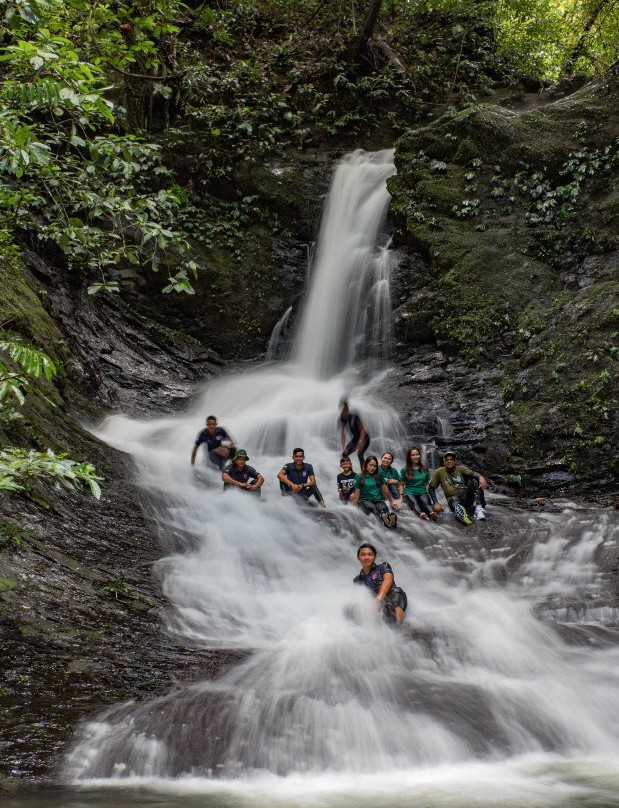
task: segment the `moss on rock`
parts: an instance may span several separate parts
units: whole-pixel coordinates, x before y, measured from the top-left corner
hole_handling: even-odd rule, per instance
[[[38,287],[16,256],[5,248],[0,250],[0,329],[19,336],[36,347],[46,351],[55,362],[60,362],[66,355],[62,334],[44,307],[45,293],[42,287]]]
[[[615,424],[611,408],[617,405],[611,388],[616,352],[612,349],[613,303],[619,291],[617,275],[617,193],[612,150],[619,124],[619,89],[613,72],[605,80],[585,86],[569,97],[522,114],[485,104],[447,115],[427,127],[406,134],[398,142],[396,152],[397,175],[389,183],[397,226],[396,243],[406,244],[423,257],[428,267],[417,283],[403,284],[411,296],[401,307],[405,314],[399,337],[418,343],[419,334],[407,324],[415,321],[415,305],[433,343],[461,356],[470,364],[503,368],[499,383],[507,406],[502,418],[509,431],[515,467],[541,463],[562,464],[580,480],[602,476]],[[572,182],[570,200],[558,187]]]

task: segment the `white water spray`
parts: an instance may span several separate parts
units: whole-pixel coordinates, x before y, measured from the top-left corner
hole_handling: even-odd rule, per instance
[[[236,648],[252,651],[247,659],[215,682],[200,682],[138,704],[117,706],[86,726],[67,764],[68,777],[81,783],[149,782],[160,788],[217,790],[266,806],[283,793],[287,806],[304,794],[337,795],[338,804],[359,805],[359,793],[373,796],[378,778],[382,805],[406,805],[432,781],[437,787],[430,805],[474,805],[461,784],[468,779],[506,804],[537,804],[538,782],[550,770],[566,790],[572,769],[604,771],[608,782],[619,782],[619,708],[613,698],[619,655],[613,647],[585,648],[565,644],[554,629],[537,618],[537,608],[560,590],[564,599],[595,591],[599,575],[594,558],[601,544],[611,540],[608,523],[577,511],[530,521],[529,515],[495,514],[494,519],[524,531],[536,530],[543,549],[514,575],[507,577],[505,559],[486,560],[471,531],[465,553],[462,533],[448,523],[429,526],[404,513],[398,534],[387,532],[358,512],[337,503],[334,482],[338,469],[337,401],[345,390],[363,413],[376,452],[402,445],[399,421],[379,397],[383,375],[362,386],[350,365],[358,359],[359,330],[386,314],[367,315],[368,290],[384,281],[374,273],[382,255],[376,244],[385,209],[385,180],[394,170],[388,153],[347,157],[337,171],[326,212],[308,306],[299,333],[295,360],[211,382],[192,411],[180,417],[140,423],[120,416],[107,420],[100,434],[136,457],[142,485],[160,505],[157,515],[163,535],[183,534],[186,545],[160,561],[164,590],[170,602],[169,629],[180,639],[208,648]],[[262,501],[244,493],[222,493],[217,473],[204,469],[209,487],[193,478],[188,461],[192,440],[206,412],[215,412],[266,479]],[[354,549],[361,539],[373,541],[394,567],[397,582],[409,592],[411,632],[399,634],[376,623],[371,600],[350,582],[357,569]],[[310,512],[279,496],[276,475],[296,444],[304,447],[329,506],[328,513]],[[343,614],[350,602],[358,605],[362,622],[352,624]],[[556,770],[576,760],[564,784]],[[355,267],[370,268],[362,282],[354,280]]]
[[[325,210],[317,247],[307,305],[301,321],[295,349],[295,356],[306,375],[327,378],[350,367],[359,359],[370,357],[385,358],[391,342],[392,322],[389,289],[390,258],[388,252],[380,248],[379,237],[386,215],[390,199],[386,186],[386,179],[395,173],[392,149],[371,154],[358,151],[343,159],[337,168]]]
[[[281,350],[281,346],[280,344],[287,327],[290,316],[292,312],[292,306],[289,306],[274,327],[269,340],[266,353],[266,360],[273,360],[278,358]]]

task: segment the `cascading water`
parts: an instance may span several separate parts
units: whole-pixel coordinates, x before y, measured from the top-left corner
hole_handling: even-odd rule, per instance
[[[303,315],[294,353],[306,376],[326,378],[351,367],[358,359],[376,356],[384,359],[391,341],[391,309],[388,290],[389,256],[378,245],[380,231],[385,219],[390,199],[385,182],[395,172],[392,149],[371,154],[357,151],[343,159],[337,168],[325,210],[313,266],[307,306]]]
[[[191,413],[144,423],[121,417],[109,418],[100,431],[105,439],[134,453],[143,487],[159,505],[158,518],[163,535],[183,534],[187,544],[159,562],[164,589],[170,603],[169,628],[179,639],[208,648],[240,648],[249,656],[217,680],[181,686],[158,698],[115,707],[84,727],[66,765],[67,778],[82,785],[138,784],[178,794],[178,805],[191,792],[210,791],[209,805],[322,804],[408,806],[581,806],[619,786],[619,708],[614,698],[619,655],[613,644],[570,645],[541,616],[544,608],[593,596],[600,582],[595,554],[612,538],[608,516],[576,509],[540,517],[496,508],[492,520],[508,534],[534,535],[536,548],[525,563],[511,562],[509,546],[487,555],[472,533],[463,534],[448,521],[431,527],[404,513],[397,533],[387,532],[355,510],[336,504],[334,482],[339,460],[337,402],[344,391],[362,411],[375,450],[400,448],[403,436],[396,416],[379,400],[384,374],[362,383],[355,369],[363,328],[372,345],[387,340],[374,331],[377,319],[385,316],[385,254],[377,245],[388,199],[384,181],[394,171],[390,153],[354,153],[338,166],[326,210],[308,304],[297,339],[294,360],[210,382]],[[267,481],[262,500],[244,493],[221,493],[218,475],[206,469],[197,481],[189,468],[189,449],[206,412],[215,412]],[[350,582],[357,569],[354,549],[361,539],[375,542],[409,595],[409,628],[400,633],[376,624],[371,600]],[[329,506],[329,512],[309,512],[280,497],[275,476],[296,445],[304,446]],[[358,605],[360,623],[344,617],[350,603]],[[370,291],[379,284],[382,304],[370,300]]]
[[[265,359],[268,360],[274,360],[280,357],[281,346],[281,342],[289,321],[292,311],[292,307],[291,305],[277,322],[273,329],[268,344]]]

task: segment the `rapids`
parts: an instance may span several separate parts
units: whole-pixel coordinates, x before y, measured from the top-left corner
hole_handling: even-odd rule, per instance
[[[391,340],[388,281],[391,261],[383,228],[389,200],[384,180],[394,172],[391,152],[349,154],[336,169],[310,277],[310,289],[290,361],[273,362],[208,383],[188,412],[149,421],[110,416],[97,431],[104,440],[133,454],[146,504],[157,520],[167,553],[157,566],[169,604],[167,628],[181,643],[246,652],[245,659],[213,681],[183,684],[156,698],[115,706],[81,727],[63,770],[66,781],[92,790],[92,805],[110,788],[119,789],[114,804],[149,804],[147,794],[156,793],[170,805],[301,805],[472,806],[610,806],[619,795],[619,704],[617,700],[618,647],[611,626],[618,616],[594,609],[600,586],[599,552],[615,540],[611,515],[566,503],[561,513],[533,514],[503,507],[499,497],[490,498],[491,535],[505,537],[493,546],[481,524],[464,531],[447,516],[430,526],[404,512],[394,533],[336,501],[335,478],[339,470],[338,400],[345,394],[362,413],[372,438],[371,452],[394,449],[400,468],[405,435],[397,416],[381,397],[391,370],[384,359]],[[195,435],[209,413],[215,413],[266,480],[261,498],[239,492],[222,492],[218,473],[204,465],[194,474],[188,460]],[[376,544],[410,598],[406,627],[400,632],[378,624],[366,592],[350,583],[358,568],[354,550],[362,539]],[[329,510],[303,508],[280,496],[276,474],[298,444],[313,465]],[[557,630],[557,623],[580,626],[579,641]],[[355,623],[345,616],[351,602],[357,605],[362,618]]]

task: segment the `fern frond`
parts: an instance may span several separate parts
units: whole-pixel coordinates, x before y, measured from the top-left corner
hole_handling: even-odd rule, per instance
[[[18,341],[0,341],[0,349],[8,354],[12,360],[22,368],[29,377],[38,378],[43,374],[49,381],[56,375],[57,370],[51,358],[44,352],[40,350],[24,344]]]

